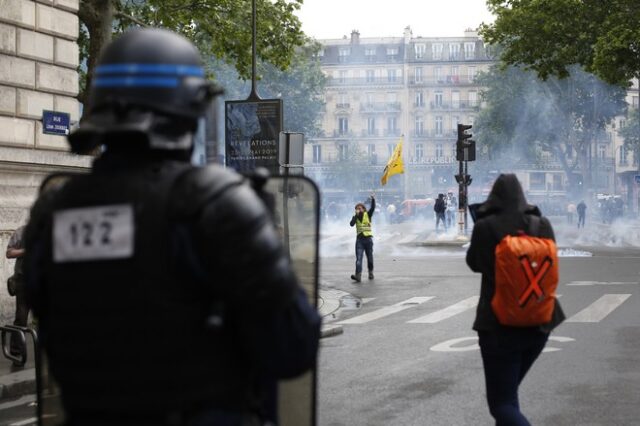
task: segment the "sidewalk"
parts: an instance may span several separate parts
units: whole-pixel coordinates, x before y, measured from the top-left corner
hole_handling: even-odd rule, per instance
[[[324,321],[340,308],[341,302],[339,300],[349,294],[343,291],[332,289],[321,289],[319,291],[318,309]],[[323,324],[321,332],[321,337],[324,338],[342,334],[343,330],[341,325]]]
[[[7,359],[0,353],[0,400],[5,400],[19,397],[28,394],[36,393],[35,371],[33,344],[30,340],[28,343],[27,362],[25,366],[21,368],[13,367],[11,361]]]

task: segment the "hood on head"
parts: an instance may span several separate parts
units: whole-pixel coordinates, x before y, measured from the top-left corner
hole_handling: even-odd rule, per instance
[[[477,219],[489,214],[493,214],[507,211],[539,215],[541,215],[539,209],[535,206],[527,203],[522,187],[515,174],[501,174],[496,180],[486,201],[477,207]]]

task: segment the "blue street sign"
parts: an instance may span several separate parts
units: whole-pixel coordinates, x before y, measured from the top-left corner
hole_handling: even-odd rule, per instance
[[[640,184],[640,175],[636,175],[634,176],[635,182],[636,184]]]
[[[70,128],[70,114],[68,113],[43,110],[42,120],[43,126],[43,133],[48,134],[65,136],[69,134]]]

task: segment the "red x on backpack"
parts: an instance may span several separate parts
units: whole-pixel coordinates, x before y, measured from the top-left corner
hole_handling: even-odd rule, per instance
[[[555,304],[556,292],[559,278],[558,267],[557,248],[555,242],[551,239],[537,237],[540,220],[538,216],[530,216],[531,222],[529,235],[522,232],[515,236],[509,235],[505,236],[497,246],[495,252],[495,291],[491,304],[494,312],[500,324],[509,326],[524,327],[541,325],[550,322]]]

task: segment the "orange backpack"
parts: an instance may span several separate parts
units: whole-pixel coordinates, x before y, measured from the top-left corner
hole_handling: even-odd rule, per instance
[[[558,268],[557,248],[555,242],[551,239],[535,237],[541,218],[531,215],[531,231],[528,236],[522,232],[515,236],[509,235],[505,236],[497,246],[495,252],[495,292],[491,304],[494,312],[500,324],[508,326],[525,327],[541,325],[551,321],[556,299],[556,291],[559,279]]]

